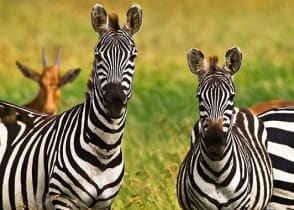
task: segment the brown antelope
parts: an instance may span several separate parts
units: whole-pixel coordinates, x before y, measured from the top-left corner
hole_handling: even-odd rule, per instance
[[[16,64],[22,72],[24,76],[38,83],[40,88],[38,93],[32,101],[22,106],[38,111],[50,114],[56,114],[57,112],[58,105],[60,101],[61,89],[62,86],[75,80],[79,74],[81,68],[76,68],[69,70],[61,77],[59,68],[60,62],[60,58],[61,52],[59,48],[58,50],[54,65],[48,65],[48,62],[45,50],[43,47],[42,54],[43,69],[42,73],[38,73],[37,71],[33,70],[25,65],[22,64],[16,60]]]
[[[264,112],[270,109],[279,107],[283,107],[294,106],[294,101],[280,100],[271,100],[269,101],[261,102],[251,107],[250,108],[251,112],[253,112],[255,114],[259,114]]]

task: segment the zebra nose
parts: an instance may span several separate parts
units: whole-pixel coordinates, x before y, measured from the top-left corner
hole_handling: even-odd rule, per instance
[[[204,138],[205,146],[209,158],[212,160],[216,161],[221,159],[223,155],[225,148],[226,141],[225,139],[225,135],[222,129],[223,127],[223,122],[222,118],[216,120],[208,119],[208,129],[206,133]]]
[[[217,127],[222,130],[223,130],[223,119],[221,116],[220,118],[214,119],[208,118],[208,122],[207,120],[208,125],[208,129],[215,127]]]
[[[127,102],[127,97],[123,90],[123,85],[122,87],[121,83],[111,82],[113,83],[109,83],[105,86],[104,99],[104,104],[108,111],[110,115],[114,116],[119,116],[121,113],[122,109],[126,106]]]

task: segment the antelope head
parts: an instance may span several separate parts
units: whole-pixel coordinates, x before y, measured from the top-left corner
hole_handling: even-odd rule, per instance
[[[51,114],[56,114],[59,102],[60,101],[61,89],[62,86],[75,80],[80,72],[80,68],[76,68],[68,70],[65,74],[61,76],[59,67],[60,63],[60,59],[61,53],[60,49],[58,49],[54,65],[49,65],[45,50],[43,47],[42,53],[42,57],[43,67],[42,74],[24,65],[17,61],[16,60],[16,64],[23,74],[26,77],[38,83],[39,87],[39,91],[35,98],[30,102],[24,105],[26,107],[37,111],[46,113]]]

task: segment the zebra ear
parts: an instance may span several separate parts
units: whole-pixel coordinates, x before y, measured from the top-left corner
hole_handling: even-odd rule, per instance
[[[102,5],[96,3],[92,9],[91,14],[91,20],[93,29],[97,32],[98,32],[101,37],[107,30],[107,14],[105,10]]]
[[[242,60],[242,53],[239,47],[233,47],[227,51],[225,55],[226,61],[225,60],[224,70],[230,74],[232,75],[237,72],[240,68]]]
[[[129,8],[129,10],[127,12],[127,18],[125,27],[126,31],[133,35],[139,30],[142,23],[142,11],[140,6],[136,4]]]
[[[191,48],[188,53],[188,64],[190,69],[192,73],[198,75],[198,76],[205,72],[205,62],[203,53],[199,50],[195,48]]]

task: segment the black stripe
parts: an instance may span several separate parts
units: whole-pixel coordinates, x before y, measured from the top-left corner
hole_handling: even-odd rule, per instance
[[[294,199],[288,199],[274,195],[271,197],[271,202],[275,202],[280,204],[289,205],[294,205]]]
[[[294,148],[294,129],[293,127],[293,131],[282,130],[282,129],[270,127],[268,128],[267,129],[268,137],[269,141],[284,145],[286,145],[292,148]]]
[[[294,165],[292,161],[285,159],[281,157],[277,156],[273,154],[270,154],[270,157],[272,161],[273,168],[275,168],[289,173],[294,174]],[[294,191],[294,188],[293,189]]]
[[[264,113],[260,115],[259,116],[262,121],[270,121],[275,120],[287,122],[294,122],[294,114],[293,112],[285,113],[273,112],[275,113]]]

